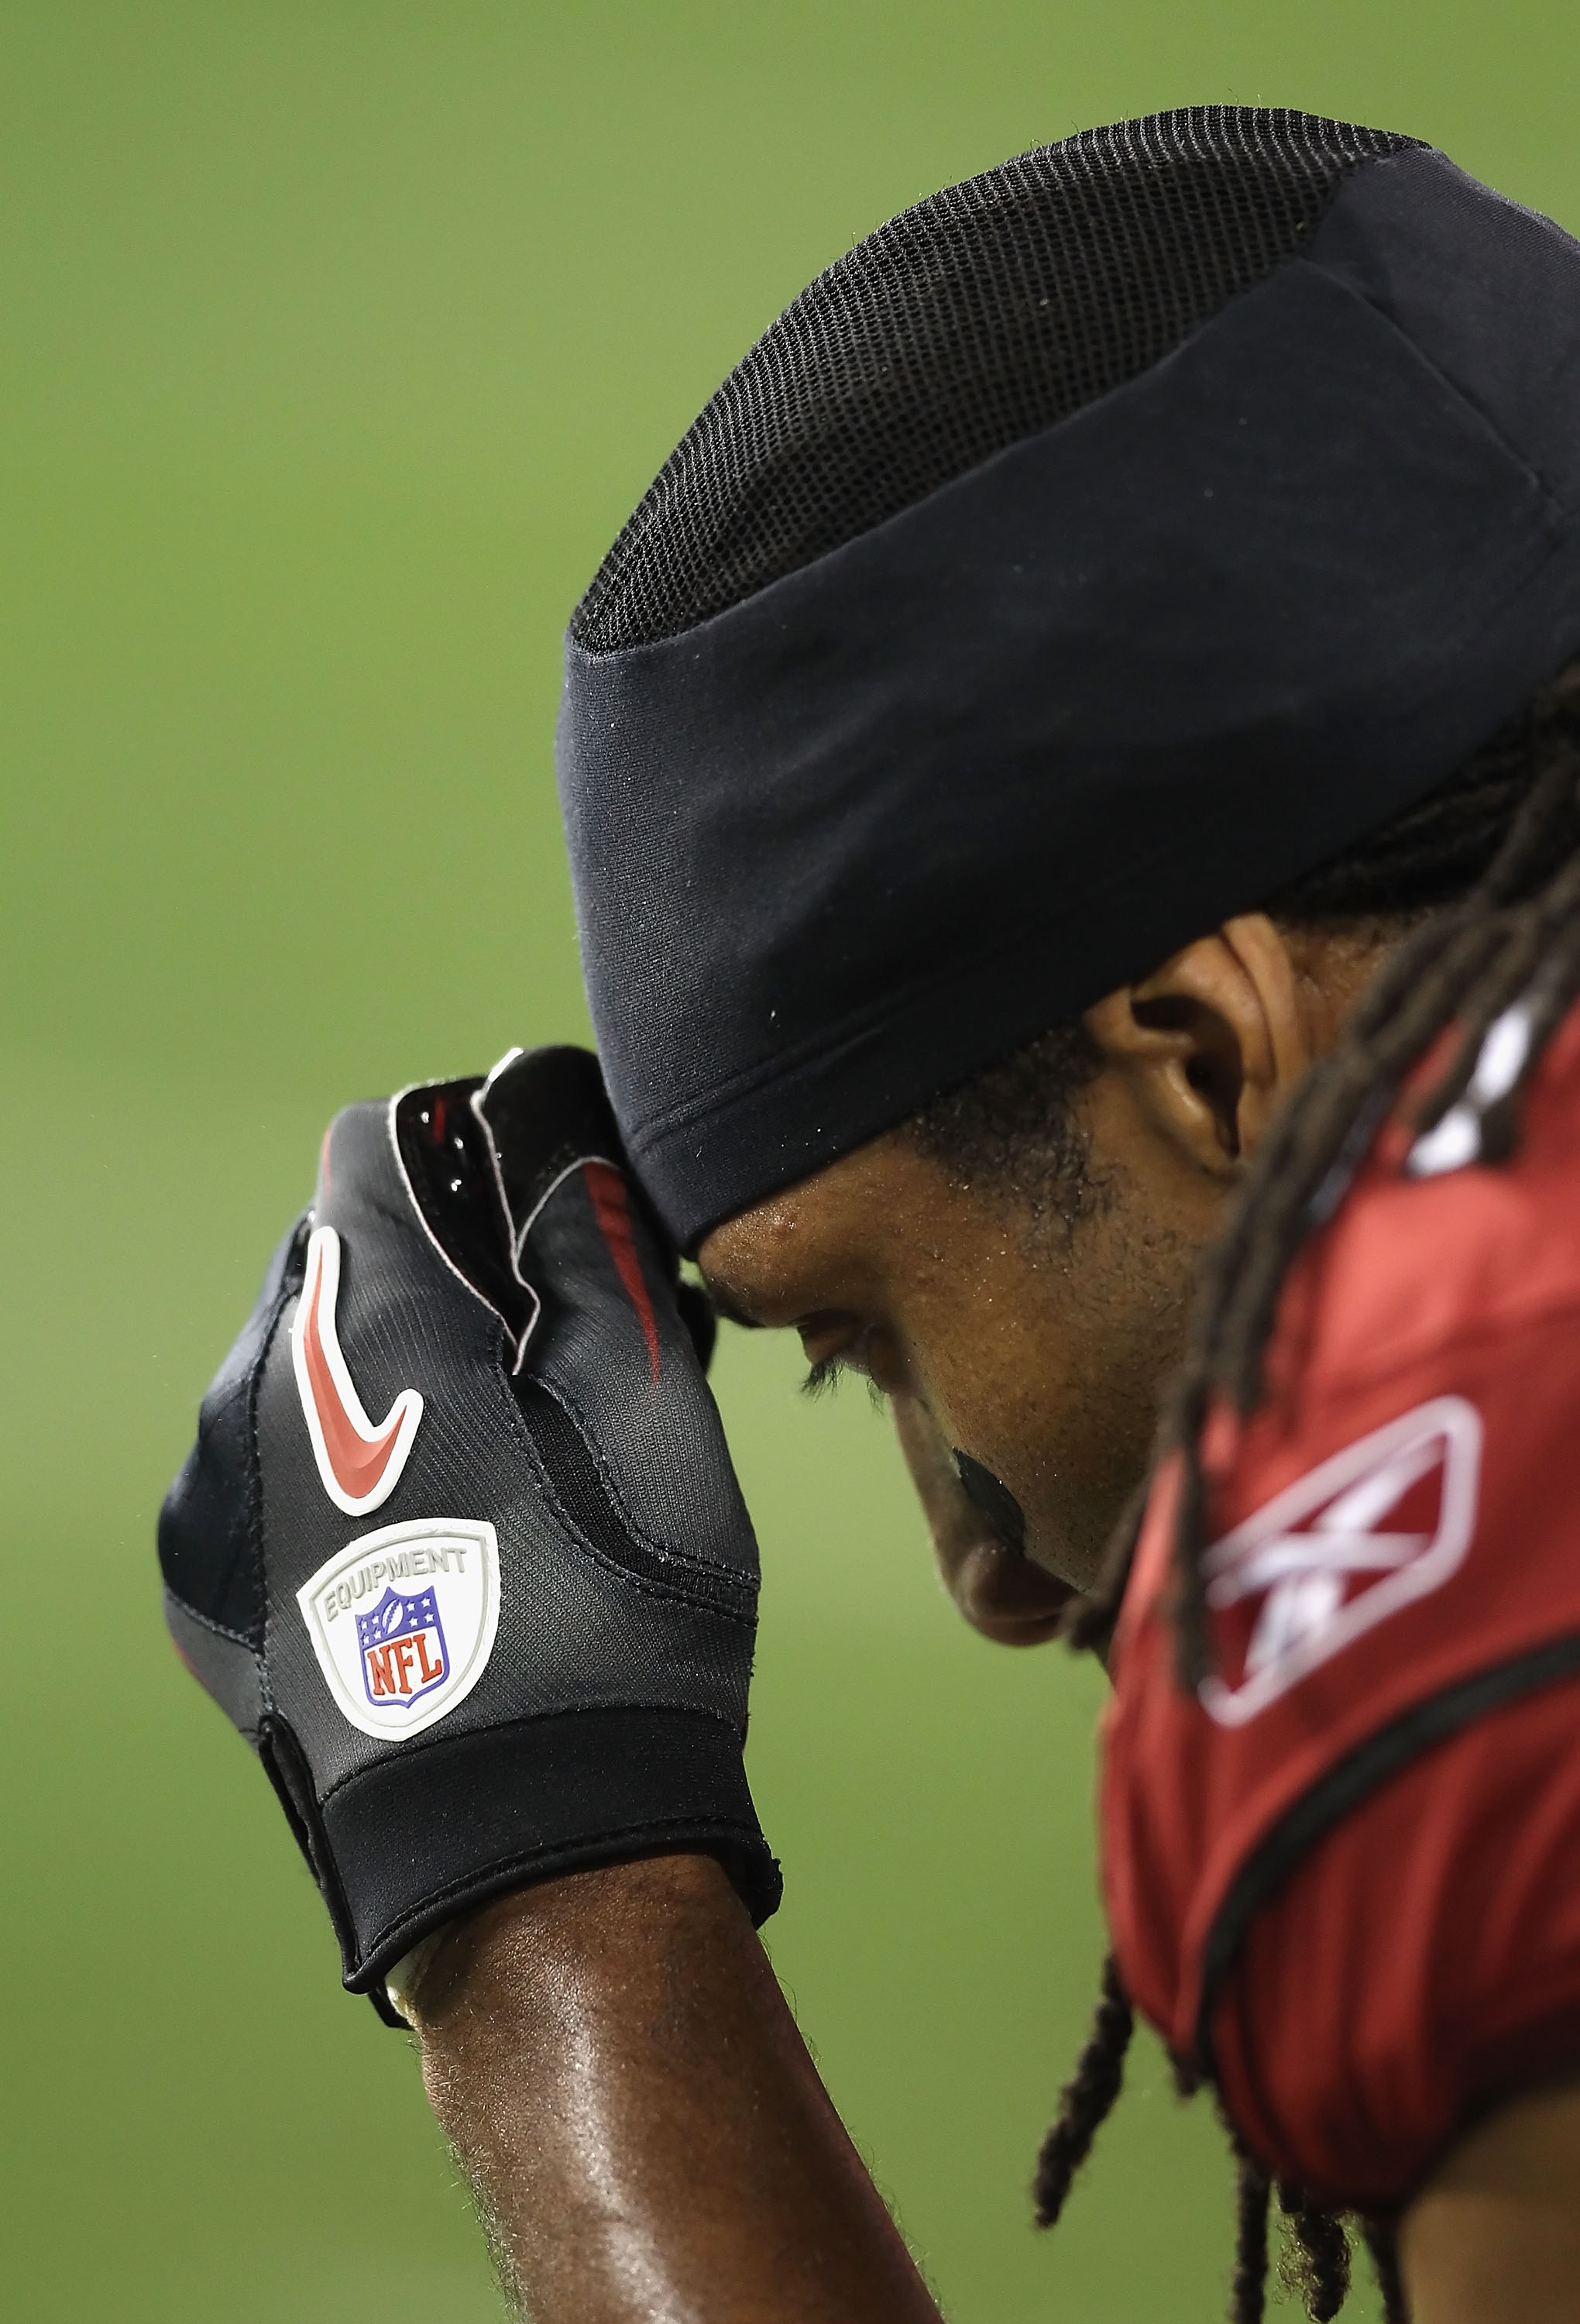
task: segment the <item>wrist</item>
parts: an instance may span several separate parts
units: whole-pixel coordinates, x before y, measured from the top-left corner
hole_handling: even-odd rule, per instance
[[[712,1854],[674,1851],[589,1868],[540,1881],[496,1897],[432,1932],[392,1969],[390,2001],[427,2043],[445,2041],[461,2029],[531,2006],[535,1996],[577,1975],[618,1975],[623,1956],[650,1963],[683,1939],[686,1929],[712,1930],[722,1921],[751,1927],[749,1916],[721,1864]]]

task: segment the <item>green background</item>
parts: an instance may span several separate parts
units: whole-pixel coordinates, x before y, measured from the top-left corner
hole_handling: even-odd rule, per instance
[[[151,1550],[153,1509],[278,1231],[307,1194],[321,1122],[344,1099],[583,1028],[549,760],[561,625],[608,540],[715,381],[812,273],[895,208],[1018,149],[1125,113],[1214,98],[1297,104],[1426,134],[1498,186],[1580,226],[1572,13],[1532,0],[1341,0],[1320,10],[1116,0],[1105,8],[914,0],[528,6],[491,0],[5,2],[0,12],[0,484],[5,1047],[3,1419],[3,2308],[15,2317],[468,2323],[499,2312],[466,2201],[425,2112],[410,2049],[338,1990],[328,1930],[260,1774],[164,1644]],[[717,1377],[764,1545],[767,1582],[751,1766],[789,1887],[770,1945],[836,2097],[959,2324],[1210,2319],[1221,2313],[1228,2175],[1206,2108],[1179,2109],[1151,2048],[1063,2229],[1037,2239],[1022,2193],[1036,2139],[1080,2034],[1100,1950],[1088,1839],[1094,1680],[1050,1650],[1015,1658],[966,1635],[939,1596],[886,1432],[859,1398],[806,1407],[793,1348],[730,1337]]]

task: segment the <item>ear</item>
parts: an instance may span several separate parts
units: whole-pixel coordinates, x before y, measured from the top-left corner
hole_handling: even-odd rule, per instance
[[[1287,938],[1266,915],[1240,915],[1175,954],[1147,978],[1109,995],[1087,1014],[1085,1023],[1109,1064],[1126,1079],[1153,1129],[1195,1167],[1222,1179],[1236,1176],[1285,1097],[1325,1044],[1312,1013],[1309,987]]]

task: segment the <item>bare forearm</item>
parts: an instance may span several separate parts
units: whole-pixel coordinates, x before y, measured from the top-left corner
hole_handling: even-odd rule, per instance
[[[938,2324],[938,2313],[822,2087],[745,1912],[713,1859],[676,1855],[575,1875],[524,1891],[473,1917],[451,1935],[427,1970],[415,2002],[429,2098],[478,2192],[517,2296],[536,2324]]]

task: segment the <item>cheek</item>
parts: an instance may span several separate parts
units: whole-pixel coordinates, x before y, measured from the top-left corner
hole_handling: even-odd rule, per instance
[[[1026,1521],[1026,1546],[1036,1562],[1079,1585],[1089,1582],[1120,1508],[1148,1457],[1161,1365],[1157,1359],[1137,1367],[1116,1305],[1080,1298],[1067,1277],[1058,1277],[1015,1306],[981,1296],[946,1314],[941,1306],[926,1318],[908,1358],[919,1388],[948,1446],[969,1452],[1005,1485],[1019,1502]]]
[[[1024,1504],[1043,1468],[1059,1463],[1058,1451],[1078,1387],[1069,1375],[1069,1338],[1053,1317],[1043,1316],[1037,1330],[1002,1304],[985,1298],[927,1318],[933,1327],[910,1351],[910,1368],[949,1446],[969,1453],[997,1475]]]

